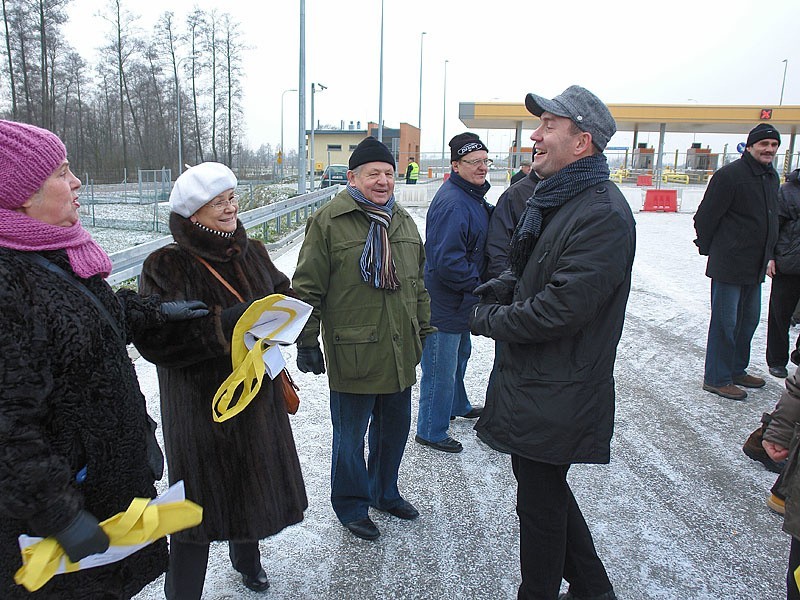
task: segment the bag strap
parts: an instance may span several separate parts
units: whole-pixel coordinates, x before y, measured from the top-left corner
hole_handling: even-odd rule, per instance
[[[234,295],[240,302],[244,302],[243,298],[209,263],[205,259],[198,255],[192,254],[196,260],[205,266],[214,277],[222,283],[224,287]]]
[[[63,279],[73,287],[87,296],[89,300],[93,303],[100,313],[107,321],[117,335],[124,343],[126,339],[119,327],[118,323],[111,315],[105,306],[93,292],[63,269],[37,253],[21,252],[18,255],[29,261],[48,270]]]

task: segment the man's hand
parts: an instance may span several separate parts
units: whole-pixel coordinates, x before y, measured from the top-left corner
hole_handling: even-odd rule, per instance
[[[160,306],[160,311],[167,321],[179,321],[192,319],[207,316],[209,312],[206,304],[200,301],[191,300],[185,301],[175,301],[163,302]]]
[[[776,273],[776,267],[775,260],[773,259],[768,261],[766,272],[767,275],[772,278]]]
[[[499,304],[506,305],[511,304],[517,280],[509,269],[496,277],[478,286],[472,293],[479,297],[482,304]]]
[[[95,516],[85,510],[81,510],[68,526],[54,535],[56,539],[65,551],[71,562],[76,563],[87,556],[105,552],[109,546],[109,539],[100,526]]]
[[[784,460],[788,457],[789,450],[773,442],[765,440],[762,440],[762,445],[769,456],[774,462],[780,462]]]
[[[297,352],[297,366],[300,371],[306,373],[310,372],[316,375],[326,373],[323,354],[319,346],[312,346],[310,347],[298,347]]]
[[[479,303],[474,306],[471,313],[470,322],[470,328],[472,333],[476,335],[482,335],[487,337],[491,337],[490,318],[501,307],[497,304],[491,304]]]

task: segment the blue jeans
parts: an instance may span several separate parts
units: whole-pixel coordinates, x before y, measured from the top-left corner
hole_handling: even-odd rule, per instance
[[[400,505],[402,501],[397,485],[399,469],[407,441],[411,418],[411,387],[399,392],[388,394],[355,394],[330,391],[330,406],[333,429],[333,440],[331,474],[331,500],[334,511],[339,519],[344,524],[367,517],[370,504],[380,509],[389,509]],[[364,458],[364,439],[368,429],[369,456],[366,465]]]
[[[760,319],[761,305],[761,284],[745,285],[723,283],[712,279],[711,284],[711,315],[706,352],[704,382],[713,386],[723,386],[733,383],[733,379],[745,375],[749,363],[751,341]]]
[[[464,415],[472,409],[464,385],[464,377],[471,350],[471,342],[470,333],[447,333],[439,331],[426,337],[421,360],[420,399],[417,426],[417,436],[431,442],[440,442],[447,438],[450,417]]]

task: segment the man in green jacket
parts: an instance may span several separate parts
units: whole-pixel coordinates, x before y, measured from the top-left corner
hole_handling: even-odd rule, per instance
[[[333,438],[331,480],[333,509],[344,526],[359,538],[374,540],[381,534],[367,513],[370,506],[403,519],[414,520],[420,513],[401,496],[396,482],[410,426],[411,387],[416,381],[416,366],[420,361],[423,337],[436,330],[430,326],[430,300],[423,281],[424,247],[413,218],[394,201],[395,160],[388,147],[371,136],[358,144],[349,161],[348,186],[308,220],[292,286],[300,298],[314,307],[312,314],[298,340],[297,365],[302,372],[325,373],[327,359]],[[369,425],[369,461],[364,461],[364,437]],[[317,341],[321,330],[325,359]]]

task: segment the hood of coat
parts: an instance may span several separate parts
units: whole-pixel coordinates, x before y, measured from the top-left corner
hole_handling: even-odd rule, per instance
[[[220,262],[224,262],[241,259],[246,255],[248,242],[246,231],[241,221],[237,221],[237,227],[232,236],[226,237],[212,231],[201,228],[189,219],[174,213],[170,213],[169,224],[170,231],[176,243],[184,249],[205,259]]]
[[[796,185],[800,185],[800,168],[794,170],[786,177],[786,181],[792,183]]]

